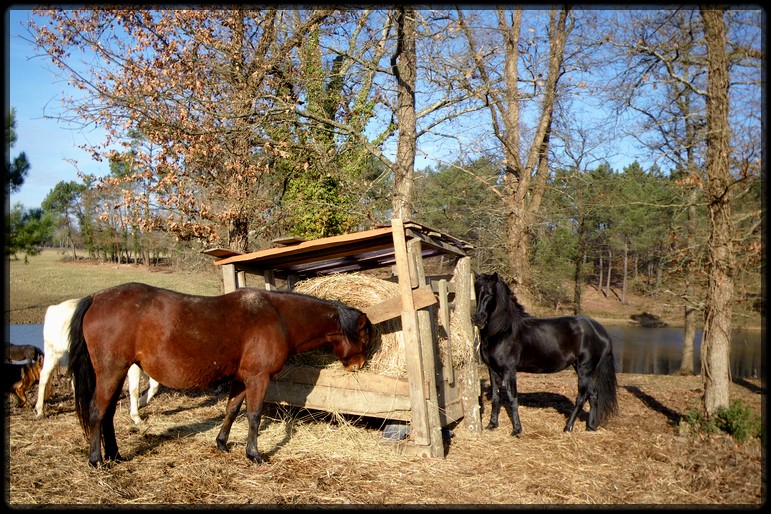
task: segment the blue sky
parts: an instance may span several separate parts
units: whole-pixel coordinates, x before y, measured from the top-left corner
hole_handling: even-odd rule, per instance
[[[90,155],[77,147],[85,143],[101,143],[104,139],[104,131],[69,127],[65,123],[54,118],[60,110],[64,90],[71,91],[47,57],[37,57],[31,44],[22,37],[30,38],[26,31],[26,22],[32,14],[29,5],[18,5],[5,11],[6,108],[13,107],[16,112],[17,141],[11,149],[11,159],[23,151],[32,165],[21,190],[11,195],[10,204],[21,203],[26,208],[39,207],[50,191],[60,181],[80,181],[77,170],[99,176],[107,174],[109,170],[107,162],[94,162]],[[611,163],[614,168],[620,169],[635,160],[628,146],[619,144],[623,149],[612,156]],[[426,140],[419,145],[419,150],[431,153],[432,157],[438,157],[447,151]],[[436,163],[428,160],[419,152],[415,167],[419,169]]]
[[[11,159],[25,152],[31,166],[24,184],[19,192],[11,194],[10,205],[21,203],[27,208],[39,207],[46,196],[59,181],[80,181],[75,166],[67,160],[75,159],[82,171],[104,176],[108,170],[108,163],[99,163],[92,160],[90,155],[77,147],[85,141],[98,142],[102,140],[102,132],[91,130],[72,129],[54,119],[46,119],[46,116],[55,116],[60,109],[62,93],[67,87],[66,83],[56,75],[56,70],[50,62],[40,57],[36,58],[32,45],[18,36],[26,34],[25,22],[31,14],[31,10],[5,9],[5,23],[6,109],[15,108],[17,140],[11,151]]]

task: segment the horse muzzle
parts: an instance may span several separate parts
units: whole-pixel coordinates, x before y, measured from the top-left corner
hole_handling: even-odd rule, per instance
[[[474,313],[472,316],[472,321],[477,328],[482,329],[486,326],[487,322],[487,315],[483,313]]]
[[[366,359],[365,354],[357,354],[346,360],[342,363],[347,371],[356,371],[360,370],[363,366]]]

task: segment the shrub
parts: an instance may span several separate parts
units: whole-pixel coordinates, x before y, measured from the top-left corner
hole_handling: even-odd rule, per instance
[[[723,432],[735,438],[738,442],[742,443],[751,438],[758,437],[763,442],[762,426],[760,416],[753,415],[751,409],[739,399],[728,407],[719,408],[712,417],[706,418],[699,409],[689,409],[681,420],[692,430],[704,433],[710,433]]]

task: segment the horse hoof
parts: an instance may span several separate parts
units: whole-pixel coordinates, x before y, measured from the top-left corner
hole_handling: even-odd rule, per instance
[[[260,454],[252,455],[247,454],[247,458],[256,464],[261,464],[266,462],[261,456]]]
[[[494,430],[499,425],[490,423],[486,426],[486,430]]]
[[[216,442],[218,450],[219,450],[223,452],[227,452],[228,450],[226,442],[225,442],[218,440]]]
[[[521,434],[522,430],[521,428],[517,428],[519,429],[514,429],[511,434],[511,436],[517,437]]]

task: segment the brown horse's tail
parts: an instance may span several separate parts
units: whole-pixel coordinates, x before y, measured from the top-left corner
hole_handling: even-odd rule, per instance
[[[82,428],[88,438],[90,431],[90,405],[95,389],[96,379],[94,370],[83,333],[83,317],[92,304],[92,296],[87,296],[80,300],[71,318],[69,336],[69,367],[74,383],[76,412]]]
[[[596,388],[597,394],[596,408],[597,422],[600,425],[616,414],[618,410],[617,387],[617,380],[614,359],[612,349],[612,344],[608,337],[608,349],[603,355],[591,378]]]

